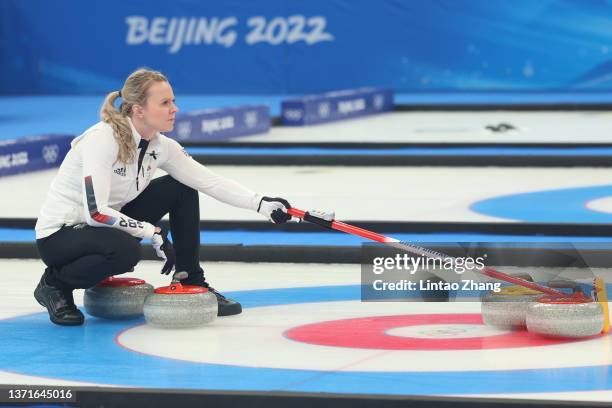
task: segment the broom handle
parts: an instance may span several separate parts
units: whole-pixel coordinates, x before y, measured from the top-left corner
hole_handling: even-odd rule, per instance
[[[394,238],[389,237],[370,231],[342,222],[334,220],[329,221],[306,212],[295,208],[291,208],[287,210],[288,214],[319,225],[325,228],[344,232],[350,234],[359,236],[374,241],[386,244],[395,248],[417,255],[437,259],[441,259],[453,258],[442,253],[416,246],[404,243]],[[486,266],[480,273],[496,279],[505,281],[540,292],[559,297],[564,297],[568,296],[567,294],[542,285],[509,275]]]

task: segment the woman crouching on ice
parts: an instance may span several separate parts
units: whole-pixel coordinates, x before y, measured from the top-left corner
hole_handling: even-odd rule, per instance
[[[72,141],[72,146],[52,183],[36,224],[37,245],[42,259],[47,267],[34,293],[36,300],[48,310],[52,322],[61,325],[81,325],[85,317],[75,306],[72,293],[74,289],[91,287],[108,277],[131,271],[140,259],[140,239],[150,239],[158,255],[166,260],[161,273],[170,274],[175,265],[177,271],[185,271],[189,276],[180,283],[207,287],[218,298],[218,316],[240,314],[242,309],[240,303],[224,297],[207,283],[199,263],[200,233],[199,228],[200,220],[198,191],[230,205],[258,212],[275,223],[283,223],[292,218],[285,212],[289,205],[285,199],[265,197],[211,171],[191,158],[178,142],[161,134],[173,130],[177,109],[172,88],[165,76],[157,71],[139,69],[128,77],[122,89],[108,94],[101,111],[101,120]],[[173,243],[168,240],[166,231],[155,225],[168,213]],[[164,170],[168,175],[151,180],[157,168]],[[119,97],[121,101],[119,110],[113,104]]]

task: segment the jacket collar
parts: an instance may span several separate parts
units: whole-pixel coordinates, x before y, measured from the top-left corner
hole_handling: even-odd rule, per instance
[[[136,146],[139,146],[140,142],[142,139],[141,135],[138,132],[134,126],[132,121],[130,117],[127,117],[128,122],[132,131],[133,140],[134,140]],[[158,148],[160,137],[159,139],[160,133],[158,132],[149,142],[148,146]]]
[[[135,143],[136,146],[138,146],[142,138],[134,126],[134,125],[130,117],[127,117],[127,120],[130,126],[132,133],[133,139]]]

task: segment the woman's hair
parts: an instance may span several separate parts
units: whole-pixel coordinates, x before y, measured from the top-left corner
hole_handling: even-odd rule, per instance
[[[137,105],[145,106],[147,98],[147,92],[150,86],[155,82],[168,82],[167,78],[160,72],[144,68],[140,68],[129,75],[120,91],[115,91],[108,93],[101,108],[100,115],[101,120],[107,123],[112,127],[114,136],[119,146],[118,160],[126,164],[131,163],[135,160],[136,147],[127,118],[132,115],[132,106]],[[118,110],[115,107],[114,103],[120,96],[122,100]]]

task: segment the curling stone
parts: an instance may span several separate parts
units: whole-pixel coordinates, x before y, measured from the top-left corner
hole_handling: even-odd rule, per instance
[[[177,272],[170,286],[157,288],[145,300],[143,309],[146,322],[151,325],[162,328],[189,328],[201,326],[211,322],[217,317],[218,305],[216,296],[204,287],[180,284],[180,279],[184,279],[182,272]]]
[[[490,292],[482,298],[481,310],[484,323],[487,325],[502,329],[524,329],[526,326],[526,315],[528,305],[538,299],[543,293],[531,289],[520,286],[513,285],[502,287],[499,292]]]
[[[601,333],[604,327],[604,313],[602,305],[579,293],[573,296],[559,297],[542,296],[535,302],[530,304],[527,309],[526,319],[527,331],[548,337],[567,338],[579,338],[590,337]]]
[[[143,305],[146,297],[153,292],[153,286],[141,279],[122,277],[109,277],[93,287],[86,290],[84,296],[84,304],[86,312],[92,316],[111,319],[124,319],[142,316],[143,312]]]

